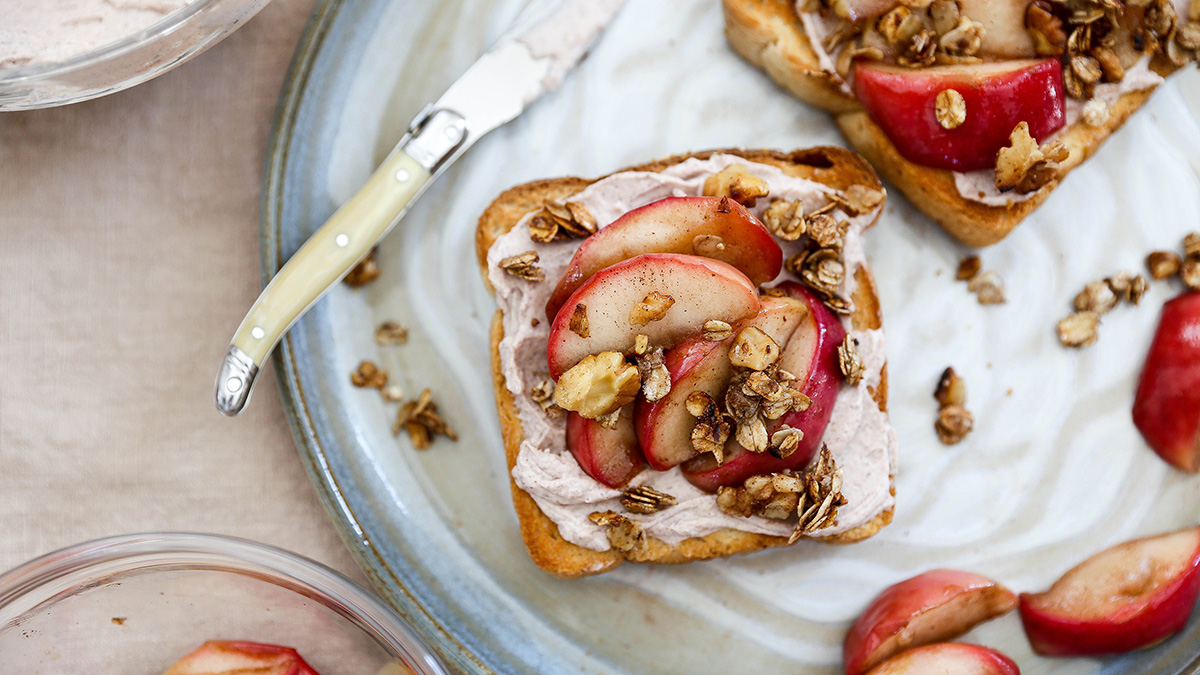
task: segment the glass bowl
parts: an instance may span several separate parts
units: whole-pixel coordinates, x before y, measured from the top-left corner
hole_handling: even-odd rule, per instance
[[[193,0],[191,3],[142,30],[59,62],[0,68],[0,111],[44,108],[83,101],[119,91],[151,79],[177,66],[214,45],[257,13],[269,0]]]
[[[199,534],[159,533],[116,537],[81,544],[41,557],[0,576],[0,651],[4,672],[88,673],[92,675],[159,673],[207,640],[246,640],[294,647],[320,675],[354,674],[359,675],[447,675],[425,644],[397,614],[345,577],[324,566],[282,550],[239,539]]]

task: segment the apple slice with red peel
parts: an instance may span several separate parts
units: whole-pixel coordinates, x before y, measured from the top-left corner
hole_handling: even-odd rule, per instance
[[[995,168],[998,150],[1010,145],[1010,134],[1021,121],[1027,122],[1034,138],[1041,142],[1065,125],[1065,97],[1061,61],[1056,58],[1037,60],[1017,60],[979,64],[938,66],[916,69],[865,61],[856,63],[854,91],[874,122],[880,126],[902,156],[919,165],[955,171],[969,171]],[[965,103],[965,120],[956,129],[945,129],[938,121],[936,113],[938,95],[949,88],[959,92]]]
[[[750,326],[757,327],[780,344],[786,344],[792,334],[808,314],[807,304],[795,299],[765,296],[759,299],[763,307],[758,314],[735,327],[730,337],[720,341],[709,341],[699,335],[665,352],[664,361],[671,378],[672,389],[666,396],[654,403],[640,398],[636,405],[636,425],[639,443],[650,466],[663,472],[698,455],[691,445],[691,432],[697,420],[687,411],[686,399],[693,392],[703,392],[717,400],[727,387],[732,375],[729,351],[738,331]]]
[[[727,263],[698,256],[675,254],[646,254],[624,261],[596,273],[575,291],[559,313],[551,327],[548,344],[549,373],[555,379],[589,355],[609,351],[631,353],[637,334],[647,334],[651,345],[670,348],[699,333],[708,320],[720,320],[732,324],[757,313],[760,307],[755,285],[741,272]],[[673,303],[663,316],[644,325],[633,325],[631,311],[653,293],[669,297]],[[586,337],[572,330],[570,325],[577,311],[586,317]]]
[[[546,315],[551,322],[574,291],[596,272],[638,255],[650,253],[671,253],[697,255],[723,261],[740,270],[757,286],[775,279],[782,269],[783,259],[781,248],[769,230],[748,210],[736,202],[715,197],[694,196],[666,198],[630,211],[585,240],[576,252],[547,304]]]
[[[1200,527],[1177,532],[1127,542],[1098,553],[1066,573],[1045,592],[1020,594],[1020,613],[1026,633],[1035,651],[1047,656],[1083,656],[1122,653],[1154,645],[1184,628],[1200,593]]]
[[[991,56],[1007,59],[1033,58],[1037,56],[1035,44],[1032,37],[1026,29],[1026,15],[1032,0],[959,0],[961,8],[961,15],[975,22],[982,24],[984,30],[978,54],[982,56]]]
[[[842,381],[837,355],[837,348],[845,338],[846,332],[838,317],[811,292],[796,282],[785,282],[777,287],[790,297],[805,302],[809,311],[784,346],[777,366],[797,376],[796,388],[811,399],[812,405],[804,411],[788,413],[778,420],[768,424],[768,432],[773,432],[784,425],[803,431],[803,436],[796,450],[786,458],[780,459],[766,453],[749,452],[732,442],[727,446],[725,459],[719,466],[711,453],[695,458],[683,464],[683,472],[688,481],[706,491],[714,492],[721,486],[739,485],[752,475],[804,468],[819,449],[822,438],[830,420]]]
[[[615,489],[623,487],[644,468],[646,463],[639,447],[634,427],[632,406],[625,406],[621,411],[615,428],[610,430],[600,425],[597,421],[585,418],[574,412],[569,412],[566,427],[566,439],[567,447],[585,473],[606,486]]]
[[[851,628],[844,643],[843,658],[847,675],[858,675],[907,648],[954,639],[966,633],[976,625],[1008,613],[1017,607],[1017,596],[1010,590],[988,578],[973,573],[939,568],[892,585],[876,597]]]
[[[1200,470],[1200,292],[1188,292],[1166,303],[1140,377],[1133,408],[1133,422],[1147,442],[1162,459],[1180,469],[1194,473]]]
[[[178,661],[165,671],[163,675],[318,675],[293,648],[250,642],[220,641],[209,641]]]
[[[1014,661],[997,650],[974,644],[942,642],[928,645],[902,652],[868,671],[868,675],[1020,675],[1020,670]]]

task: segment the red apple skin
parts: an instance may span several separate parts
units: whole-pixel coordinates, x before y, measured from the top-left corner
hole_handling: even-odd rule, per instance
[[[588,355],[610,350],[630,353],[637,334],[647,334],[650,344],[668,349],[698,334],[707,320],[720,320],[733,324],[755,315],[761,307],[756,286],[740,271],[727,263],[699,256],[675,254],[644,254],[598,271],[573,293],[551,327],[547,347],[549,372],[554,381]],[[629,321],[629,311],[650,292],[660,292],[673,298],[675,302],[662,319],[643,326],[632,326]],[[590,324],[590,337],[582,337],[571,331],[570,322],[577,305],[586,305]]]
[[[658,471],[665,471],[698,455],[691,445],[691,432],[696,420],[686,409],[686,399],[692,392],[701,391],[718,399],[728,386],[733,367],[729,360],[729,350],[738,332],[747,326],[756,326],[781,344],[786,344],[798,325],[805,320],[808,309],[806,304],[794,299],[765,296],[760,299],[762,308],[758,314],[735,327],[730,337],[720,342],[713,342],[699,336],[665,352],[664,361],[670,375],[672,384],[671,392],[658,401],[652,403],[640,397],[636,404],[635,419],[639,443],[650,466]]]
[[[902,652],[868,671],[868,675],[1020,675],[1020,670],[1013,660],[996,650],[978,645],[961,643],[936,643]]]
[[[646,463],[637,442],[631,406],[626,406],[621,412],[615,429],[606,429],[597,422],[583,417],[574,412],[568,412],[566,435],[567,447],[585,473],[606,486],[615,489],[623,487],[645,467]]]
[[[807,302],[809,309],[809,320],[794,331],[790,344],[785,345],[779,362],[780,366],[796,375],[804,383],[799,389],[812,400],[812,405],[805,411],[788,413],[767,428],[770,433],[784,424],[803,431],[804,436],[796,450],[788,458],[778,459],[767,453],[754,453],[746,451],[732,441],[727,447],[725,461],[718,466],[712,455],[706,454],[682,464],[683,474],[688,481],[705,491],[714,492],[721,486],[741,485],[750,476],[787,470],[798,470],[806,466],[819,449],[826,428],[830,420],[842,381],[836,350],[847,334],[837,316],[807,289],[795,282],[785,282],[777,287],[791,297]],[[814,336],[808,349],[809,362],[801,368],[788,363],[794,356],[793,342],[804,339],[800,334],[805,331]]]
[[[546,307],[547,318],[552,321],[574,291],[596,272],[625,260],[647,253],[667,253],[703,255],[729,264],[743,272],[754,284],[761,285],[774,279],[781,272],[783,261],[782,250],[772,234],[752,213],[736,202],[715,197],[693,196],[666,198],[630,211],[585,240],[573,256]],[[695,238],[704,235],[722,237],[724,250],[699,253],[694,248]]]
[[[1200,470],[1200,292],[1188,292],[1166,303],[1161,318],[1142,371],[1133,406],[1133,422],[1147,442],[1162,459],[1179,469],[1194,473]]]
[[[1017,607],[1017,595],[991,579],[972,573],[948,569],[936,569],[900,582],[888,588],[875,598],[853,625],[844,642],[843,659],[847,675],[858,675],[905,649],[932,643],[953,640],[980,623],[1008,613]]]
[[[249,673],[256,675],[318,675],[293,648],[250,642],[224,641],[209,641],[178,661],[165,671],[163,675],[245,675]]]
[[[1045,592],[1020,594],[1020,614],[1025,631],[1035,652],[1048,656],[1091,656],[1123,653],[1155,645],[1184,628],[1200,593],[1200,527],[1173,533],[1127,542],[1101,552],[1069,571]]]
[[[998,150],[1009,145],[1011,132],[1022,121],[1028,122],[1031,134],[1040,142],[1065,125],[1065,97],[1061,60],[1052,59],[1005,61],[994,64],[941,66],[913,69],[865,61],[858,62],[855,69],[854,87],[856,95],[902,156],[919,165],[955,171],[969,171],[995,168]],[[937,95],[947,89],[953,89],[962,95],[966,105],[966,121],[952,131],[941,127],[935,115]]]

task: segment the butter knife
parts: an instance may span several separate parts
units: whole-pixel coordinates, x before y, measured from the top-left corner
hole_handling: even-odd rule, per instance
[[[514,119],[543,94],[557,88],[588,51],[622,6],[625,0],[562,0],[530,2],[512,29],[457,80],[438,101],[425,107],[410,125],[407,133],[369,178],[365,185],[333,214],[282,267],[259,296],[236,331],[222,363],[215,384],[216,409],[228,416],[238,415],[247,404],[259,369],[284,334],[316,301],[368,254],[372,247],[400,221],[409,207],[443,171],[484,135]]]

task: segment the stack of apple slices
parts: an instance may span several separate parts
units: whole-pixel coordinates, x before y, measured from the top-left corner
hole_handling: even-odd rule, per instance
[[[760,293],[758,287],[777,278],[783,266],[783,251],[767,228],[739,203],[720,197],[680,197],[661,200],[627,213],[582,243],[547,304],[547,316],[552,320],[547,351],[550,374],[556,382],[555,402],[568,411],[567,446],[586,474],[608,487],[621,488],[648,465],[659,472],[679,466],[688,480],[705,491],[741,484],[751,476],[804,468],[818,450],[841,384],[837,350],[847,334],[839,318],[805,287],[789,281]],[[723,404],[731,383],[752,373],[763,374],[757,381],[779,393],[784,402],[749,429],[732,429]],[[721,409],[706,428],[702,423],[706,401]],[[780,433],[800,439],[783,444],[769,442]]]

